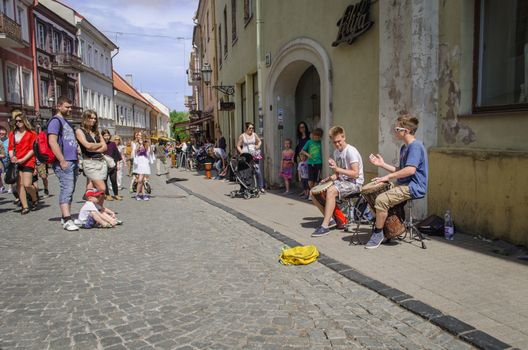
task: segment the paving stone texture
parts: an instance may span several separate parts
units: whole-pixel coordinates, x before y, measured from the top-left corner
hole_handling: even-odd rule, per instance
[[[384,297],[349,280],[319,263],[298,267],[286,267],[277,262],[282,243],[221,210],[185,193],[173,185],[165,185],[160,178],[153,178],[154,198],[149,202],[137,202],[127,197],[121,202],[108,203],[109,207],[116,209],[126,225],[114,229],[84,230],[72,233],[62,230],[58,221],[57,197],[46,198],[44,208],[25,217],[14,211],[10,195],[0,195],[0,349],[6,349],[349,349],[363,348],[376,349],[470,349],[470,346],[423,319],[396,305]],[[81,205],[80,197],[85,181],[80,180],[73,209],[78,211]],[[52,193],[57,193],[56,179],[51,175]]]

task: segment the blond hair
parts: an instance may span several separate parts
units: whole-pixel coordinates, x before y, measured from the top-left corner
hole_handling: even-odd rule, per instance
[[[412,116],[411,114],[406,114],[399,116],[397,119],[398,124],[402,127],[408,129],[410,134],[414,135],[418,127],[419,122],[417,118]]]
[[[343,137],[347,137],[346,136],[344,129],[340,126],[333,126],[329,131],[329,137],[332,139],[337,136],[339,135],[343,135]]]

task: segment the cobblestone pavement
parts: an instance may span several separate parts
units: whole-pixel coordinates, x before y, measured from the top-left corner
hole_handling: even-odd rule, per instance
[[[176,186],[162,184],[157,177],[152,183],[157,197],[148,202],[137,202],[129,199],[108,205],[118,211],[126,225],[112,230],[87,230],[71,233],[62,230],[58,222],[56,197],[47,199],[45,207],[24,217],[13,211],[9,195],[0,196],[0,217],[2,228],[0,235],[0,349],[57,349],[318,349],[390,348],[465,349],[470,347],[439,328],[401,308],[379,295],[350,281],[318,263],[301,267],[285,267],[276,262],[282,244],[266,234],[180,190]],[[52,176],[52,193],[56,193],[56,179]],[[84,181],[80,182],[77,193],[78,198]],[[73,205],[77,211],[80,207],[80,202]]]

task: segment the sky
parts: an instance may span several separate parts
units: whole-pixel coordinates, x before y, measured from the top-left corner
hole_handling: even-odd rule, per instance
[[[186,70],[188,66],[189,55],[192,44],[193,23],[192,19],[197,9],[198,0],[62,0],[62,2],[74,9],[94,25],[119,47],[119,53],[113,58],[113,68],[123,77],[127,74],[132,74],[134,87],[143,92],[148,92],[172,110],[182,111],[187,109],[184,106],[184,95],[191,95],[191,88],[187,85]]]

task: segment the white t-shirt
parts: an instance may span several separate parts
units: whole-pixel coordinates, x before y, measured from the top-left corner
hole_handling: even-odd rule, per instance
[[[100,207],[94,203],[90,201],[86,201],[85,203],[80,210],[78,218],[83,224],[86,223],[92,211],[96,211],[98,212]]]
[[[354,179],[340,173],[337,178],[342,181],[349,181],[363,186],[364,180],[363,169],[363,165],[361,156],[356,148],[348,144],[343,150],[344,151],[334,150],[334,158],[336,162],[338,167],[349,170],[352,169],[352,163],[358,163],[359,173],[358,178]]]

